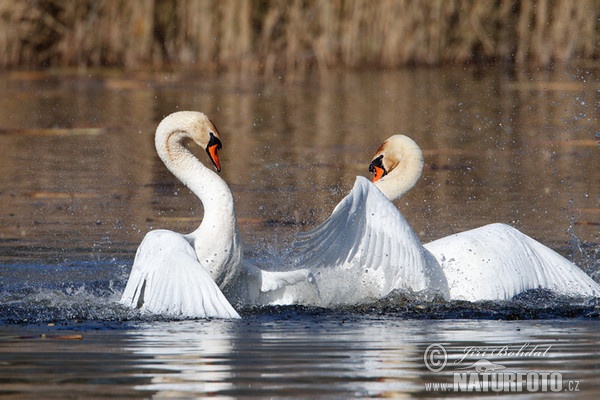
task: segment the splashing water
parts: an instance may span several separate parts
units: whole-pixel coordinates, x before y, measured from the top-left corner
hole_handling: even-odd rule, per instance
[[[9,324],[71,323],[112,325],[127,321],[165,321],[161,316],[145,315],[120,305],[119,300],[129,273],[131,261],[110,259],[105,261],[91,261],[58,265],[30,264],[4,264],[0,292],[0,323]],[[577,299],[560,297],[543,290],[534,290],[518,295],[510,301],[490,301],[474,303],[459,301],[447,302],[437,299],[426,302],[408,293],[392,293],[388,297],[371,303],[327,309],[301,306],[248,306],[238,310],[243,318],[261,315],[308,315],[319,313],[346,315],[375,315],[386,318],[447,319],[465,318],[494,319],[589,318],[600,318],[600,301],[593,299]],[[272,269],[281,268],[286,262],[286,254],[271,244],[249,249],[247,256],[250,262]],[[588,265],[588,271],[598,271],[597,253],[585,248],[573,234],[572,248],[581,253],[583,258],[594,265]]]

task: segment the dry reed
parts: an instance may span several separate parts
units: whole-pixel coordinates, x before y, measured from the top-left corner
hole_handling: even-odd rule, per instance
[[[356,68],[369,67],[393,68],[416,64],[437,65],[450,62],[499,61],[545,65],[600,56],[597,44],[599,36],[597,22],[600,15],[600,0],[506,0],[488,1],[466,0],[192,0],[80,0],[3,0],[0,4],[0,68],[63,66],[120,66],[129,67],[183,65],[212,70],[220,69],[271,73],[275,71],[300,71],[315,67],[326,69],[342,67]]]

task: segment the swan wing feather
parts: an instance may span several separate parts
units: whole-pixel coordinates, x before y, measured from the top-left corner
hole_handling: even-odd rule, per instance
[[[381,285],[393,289],[404,289],[421,290],[426,288],[428,279],[425,273],[425,257],[419,240],[403,216],[389,200],[368,179],[358,176],[356,180],[353,189],[335,208],[330,217],[322,224],[311,231],[297,234],[293,246],[297,253],[297,265],[313,271],[319,268],[330,268],[344,266],[360,266],[363,270],[382,268],[385,283]]]
[[[204,318],[208,317],[225,318],[239,318],[239,314],[235,311],[207,271],[202,267],[197,258],[193,247],[182,235],[166,230],[156,230],[148,233],[138,248],[129,279],[121,299],[121,303],[148,312],[180,318]]]
[[[529,289],[547,289],[562,295],[571,296],[600,297],[600,286],[579,268],[561,255],[509,225],[498,223],[494,223],[478,228],[445,237],[424,245],[437,259],[444,271],[449,286],[451,299],[472,301],[489,300],[505,300]]]

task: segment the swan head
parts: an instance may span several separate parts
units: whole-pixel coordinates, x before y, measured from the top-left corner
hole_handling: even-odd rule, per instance
[[[158,153],[161,157],[165,156],[169,159],[174,159],[177,155],[176,153],[181,150],[181,146],[173,146],[174,142],[178,144],[187,139],[192,141],[205,150],[218,173],[221,169],[218,152],[222,147],[219,133],[213,122],[204,114],[200,112],[188,111],[179,111],[171,114],[164,118],[157,127],[155,140]]]
[[[369,171],[372,175],[372,181],[391,201],[399,198],[407,192],[416,184],[422,173],[424,161],[422,152],[418,145],[410,138],[404,135],[397,134],[387,139],[380,147],[375,154],[369,166]]]

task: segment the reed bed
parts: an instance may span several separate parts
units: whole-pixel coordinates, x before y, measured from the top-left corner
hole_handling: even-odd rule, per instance
[[[301,71],[313,68],[396,68],[408,65],[437,65],[448,63],[492,61],[522,64],[548,65],[598,57],[600,0],[427,0],[78,0],[2,0],[0,4],[0,68],[36,68],[52,66],[115,66],[133,68],[180,65],[209,70],[230,70],[271,73],[282,71]]]

